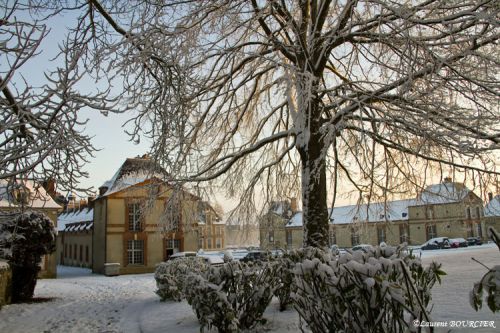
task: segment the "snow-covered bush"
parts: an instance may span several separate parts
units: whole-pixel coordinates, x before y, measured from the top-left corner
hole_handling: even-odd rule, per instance
[[[28,300],[32,298],[36,284],[37,275],[40,270],[40,265],[43,255],[49,254],[55,251],[57,232],[52,221],[43,213],[35,211],[25,211],[14,215],[12,219],[3,221],[0,225],[0,233],[5,241],[0,255],[5,259],[7,259],[12,269],[12,301],[16,302]]]
[[[157,288],[156,294],[160,297],[161,301],[172,300],[181,301],[184,297],[183,290],[187,273],[193,273],[198,274],[202,272],[207,271],[209,267],[201,257],[187,257],[185,258],[180,258],[158,264],[155,271],[155,277]]]
[[[278,298],[280,306],[280,311],[284,311],[292,303],[291,292],[295,290],[293,269],[296,263],[302,262],[305,259],[317,258],[325,262],[329,262],[332,258],[328,252],[321,251],[320,249],[312,247],[286,252],[282,256],[275,259],[272,265],[275,277],[276,285],[274,289],[274,295]]]
[[[269,263],[244,263],[237,261],[232,261],[221,266],[213,267],[203,274],[189,274],[185,288],[186,299],[193,309],[201,325],[201,329],[216,327],[219,332],[238,332],[243,329],[250,328],[262,321],[262,316],[273,295],[273,274]]]
[[[223,259],[224,263],[225,263],[229,262],[233,260],[233,256],[231,252],[227,250],[225,251],[224,251],[223,255]]]
[[[485,274],[479,282],[475,283],[473,289],[470,293],[470,304],[477,312],[482,306],[484,297],[489,309],[493,312],[500,311],[500,265],[496,265]],[[500,250],[500,235],[492,226],[488,230],[488,235],[497,245]]]
[[[440,270],[440,265],[435,263],[426,268],[422,267],[420,259],[404,253],[401,248],[378,247],[367,253],[360,251],[344,254],[337,259],[327,254],[321,255],[317,253],[312,259],[308,258],[297,264],[293,270],[295,290],[291,295],[295,309],[313,332],[398,332],[413,329],[412,320],[416,319],[429,321],[427,306],[431,298],[430,291],[436,281],[440,281],[440,275],[446,274]],[[313,252],[307,248],[305,251],[310,253],[304,256],[309,258]]]

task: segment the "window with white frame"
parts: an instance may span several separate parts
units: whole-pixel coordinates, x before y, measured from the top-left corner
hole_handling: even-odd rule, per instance
[[[351,230],[351,242],[352,246],[356,246],[356,245],[360,244],[360,240],[359,231],[357,229],[353,228]]]
[[[386,230],[385,226],[378,226],[377,229],[377,234],[378,244],[381,244],[383,241],[385,244],[386,240]]]
[[[426,226],[426,232],[427,240],[429,240],[433,238],[437,237],[437,229],[436,224],[429,224],[427,225]]]
[[[409,225],[406,223],[399,225],[400,241],[400,243],[404,243],[404,242],[408,243],[409,241]]]
[[[127,260],[128,264],[136,265],[143,264],[144,264],[144,241],[142,240],[128,240],[127,245]]]
[[[218,249],[222,248],[222,242],[221,238],[216,238],[216,248]]]
[[[287,242],[288,249],[289,248],[291,248],[293,243],[292,232],[292,230],[286,230]]]
[[[336,244],[336,233],[334,229],[329,229],[329,244],[330,246]]]
[[[141,209],[140,203],[129,203],[127,209],[128,207],[128,230],[131,231],[141,231]]]

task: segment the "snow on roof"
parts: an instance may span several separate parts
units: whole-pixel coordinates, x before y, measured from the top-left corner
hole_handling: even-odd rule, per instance
[[[5,261],[0,259],[0,270],[6,270],[10,268],[10,267],[7,261]]]
[[[497,195],[485,206],[484,211],[484,216],[494,217],[495,216],[500,216],[500,195]]]
[[[156,178],[163,179],[167,173],[160,170],[158,166],[151,160],[147,158],[127,158],[120,168],[116,171],[111,180],[105,182],[102,186],[104,187],[108,187],[108,189],[103,196],[106,196],[123,190],[129,187],[143,182],[149,179]]]
[[[0,180],[0,208],[5,207],[14,208],[22,206],[15,199],[13,194],[13,190],[17,190],[14,188],[23,188],[29,191],[29,197],[28,202],[24,205],[33,208],[61,208],[61,206],[55,202],[52,198],[41,185],[32,180],[17,181],[15,185],[11,184],[6,180]]]
[[[471,191],[461,183],[459,183],[448,181],[438,184],[430,185],[423,191],[418,199],[417,205],[434,204],[442,204],[460,202],[464,200]]]
[[[58,216],[58,230],[61,231],[65,230],[66,226],[73,223],[88,222],[93,222],[93,208],[86,207],[80,210],[64,212]]]
[[[353,205],[337,207],[329,210],[331,224],[346,224],[354,222],[376,222],[393,221],[408,220],[408,207],[414,205],[416,201],[413,199],[407,199],[403,200],[400,200],[377,203],[373,203],[360,205]],[[302,226],[302,212],[296,212],[285,226],[287,227],[298,227]]]

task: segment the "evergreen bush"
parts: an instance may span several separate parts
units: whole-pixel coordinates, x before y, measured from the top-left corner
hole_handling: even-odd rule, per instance
[[[422,266],[420,259],[404,252],[402,248],[378,247],[373,251],[347,253],[335,258],[326,253],[322,255],[315,250],[304,249],[306,259],[296,264],[293,270],[295,291],[291,295],[294,307],[313,333],[336,332],[400,332],[414,329],[412,321],[416,319],[429,321],[427,306],[431,299],[430,290],[444,272],[440,270],[440,264],[432,263],[427,269]]]
[[[9,220],[3,221],[0,225],[0,233],[5,239],[1,255],[8,261],[12,269],[12,302],[18,302],[30,300],[33,296],[42,257],[55,251],[57,232],[52,221],[43,213],[35,211],[25,211],[14,215],[15,217]]]
[[[187,274],[190,273],[195,273],[197,274],[208,270],[209,267],[203,259],[199,257],[187,257],[185,258],[180,258],[158,264],[155,271],[155,277],[157,288],[156,294],[160,297],[161,301],[171,300],[180,301],[184,298],[183,290]]]
[[[245,263],[237,261],[232,261],[220,266],[211,268],[203,274],[189,274],[185,288],[186,299],[193,309],[201,325],[201,332],[206,327],[210,329],[215,326],[219,332],[230,333],[250,328],[263,321],[262,316],[273,296],[274,277],[270,263],[255,262]]]

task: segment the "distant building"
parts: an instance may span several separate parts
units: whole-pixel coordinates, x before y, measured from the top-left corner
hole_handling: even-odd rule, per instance
[[[342,206],[329,209],[329,241],[330,245],[336,244],[341,247],[350,247],[360,244],[370,244],[375,245],[384,242],[388,244],[395,245],[405,242],[409,244],[423,244],[426,240],[436,237],[463,238],[475,236],[485,237],[485,223],[482,200],[462,184],[453,182],[447,177],[443,183],[429,186],[415,199],[398,200],[358,205]],[[268,213],[260,219],[260,238],[261,247],[266,249],[279,248],[291,249],[303,247],[303,229],[302,212],[291,209],[291,204],[280,203],[279,210],[274,202],[270,208]]]
[[[90,197],[87,201],[82,200],[77,203],[70,202],[66,209],[58,217],[57,258],[57,262],[61,265],[92,268],[92,244],[93,222],[93,202],[94,198]]]
[[[43,213],[51,219],[55,227],[57,227],[57,214],[63,208],[57,204],[41,185],[32,180],[18,181],[14,183],[10,183],[5,180],[0,180],[0,211],[7,213],[15,211],[32,209]],[[42,257],[41,268],[39,276],[43,278],[54,278],[57,276],[56,263],[56,253]]]
[[[485,221],[485,227],[487,228],[491,226],[495,228],[500,233],[500,194],[493,197],[492,193],[489,193],[489,200],[485,207],[484,211]]]
[[[120,264],[119,274],[153,272],[156,264],[165,260],[174,253],[181,251],[190,251],[220,249],[224,248],[224,225],[213,209],[197,197],[183,190],[176,190],[162,180],[165,174],[151,160],[145,156],[141,158],[130,158],[125,161],[110,181],[106,182],[99,190],[99,195],[94,202],[93,221],[92,270],[97,273],[105,273],[106,264]]]

